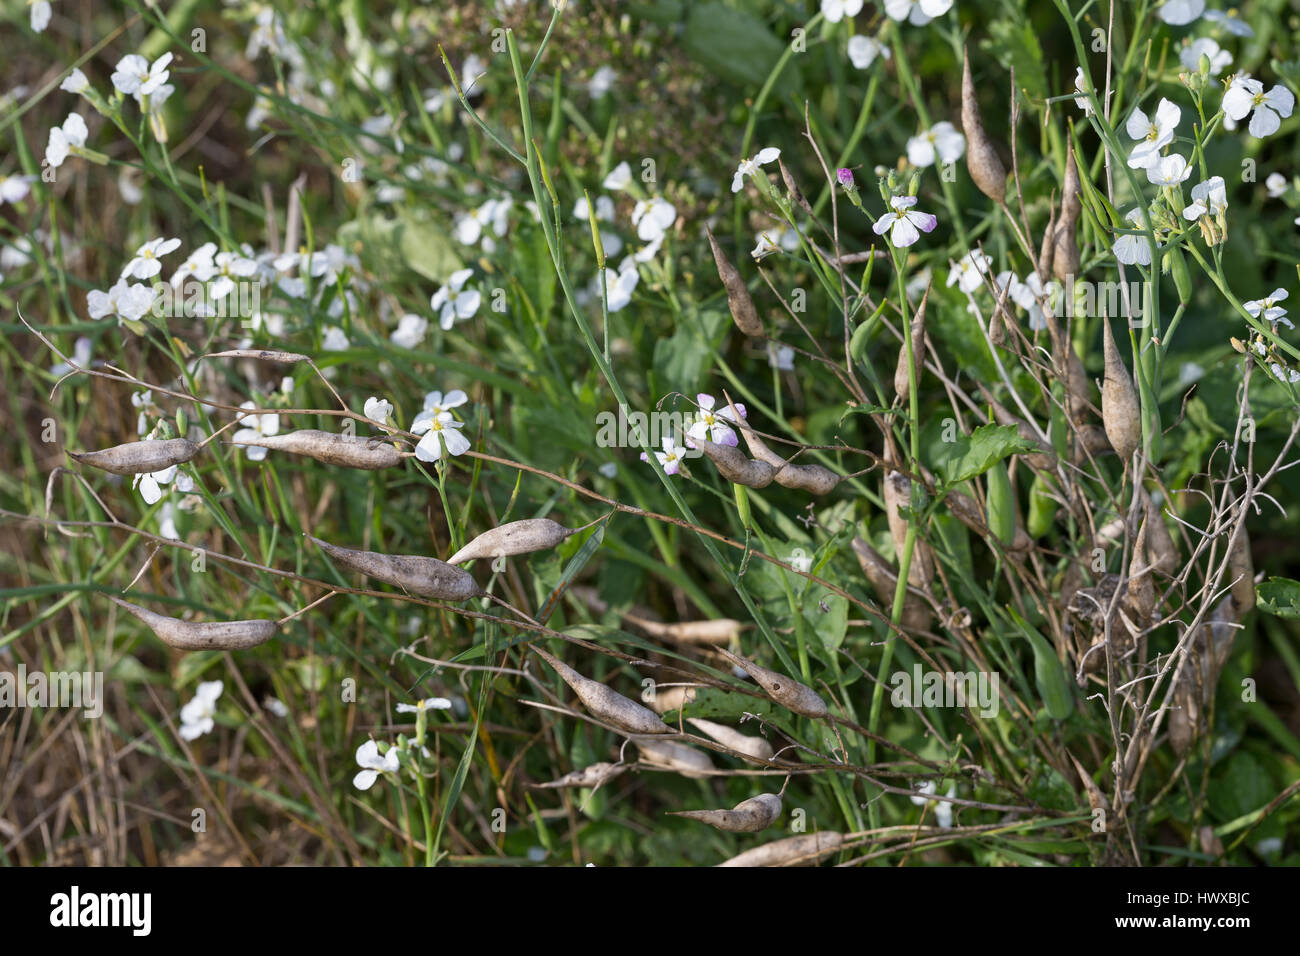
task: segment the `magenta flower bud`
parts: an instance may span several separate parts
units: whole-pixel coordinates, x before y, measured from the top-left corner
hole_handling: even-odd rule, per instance
[[[841,186],[850,189],[854,187],[854,177],[852,171],[847,168],[838,168],[836,175],[837,180]]]

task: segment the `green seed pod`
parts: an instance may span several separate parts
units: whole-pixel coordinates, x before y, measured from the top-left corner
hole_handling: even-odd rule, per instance
[[[1009,546],[1015,540],[1016,524],[1015,499],[1014,492],[1005,463],[999,460],[986,473],[988,513],[988,521],[990,529],[1003,544]]]
[[[1164,258],[1168,265],[1168,269],[1174,280],[1180,304],[1185,305],[1190,304],[1192,293],[1191,282],[1187,264],[1181,249],[1176,245],[1171,245],[1165,250]]]
[[[242,650],[265,643],[275,635],[279,626],[274,620],[254,620],[196,623],[161,615],[110,595],[109,599],[142,621],[167,645],[185,651],[210,650]]]
[[[122,476],[153,473],[190,461],[200,451],[200,446],[184,437],[164,440],[148,440],[126,443],[106,449],[82,453],[68,452],[69,456],[79,463]]]
[[[1006,170],[984,129],[980,115],[967,52],[963,50],[962,102],[961,117],[967,144],[966,156],[968,169],[975,184],[985,195],[999,203],[1004,202],[1006,189]]]
[[[706,231],[714,257],[717,271],[727,293],[729,307],[735,324],[748,337],[761,338],[765,336],[764,327],[745,282],[739,272],[726,256],[711,232],[706,227]]]
[[[1051,494],[1047,480],[1040,474],[1036,474],[1029,493],[1029,507],[1027,519],[1028,533],[1033,538],[1040,538],[1049,531],[1054,521],[1058,504]]]
[[[770,826],[779,819],[782,808],[780,795],[767,793],[745,800],[731,810],[703,810],[670,812],[670,814],[705,823],[718,829],[729,832],[756,832]]]

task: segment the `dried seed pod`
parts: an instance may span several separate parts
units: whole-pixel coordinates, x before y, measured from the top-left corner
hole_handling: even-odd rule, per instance
[[[783,181],[792,200],[808,215],[813,215],[813,209],[782,160],[778,158],[778,165]]]
[[[728,303],[734,322],[743,334],[750,337],[761,338],[765,337],[764,327],[743,277],[726,256],[711,232],[706,228],[717,271],[727,293]]]
[[[763,488],[772,482],[776,470],[767,462],[749,459],[738,447],[716,444],[703,438],[690,438],[690,443],[701,450],[713,463],[723,478],[734,483],[753,488]]]
[[[1068,285],[1064,294],[1071,295],[1073,291],[1070,285],[1081,273],[1081,254],[1077,243],[1076,226],[1074,222],[1065,222],[1058,227],[1054,237],[1052,266],[1055,277]]]
[[[892,608],[897,582],[897,570],[861,537],[854,537],[852,546],[864,575],[872,586],[882,606],[887,609]],[[929,630],[934,615],[921,598],[914,593],[914,588],[906,591],[900,623],[903,629],[911,633]]]
[[[1054,202],[1049,208],[1049,219],[1042,235],[1040,246],[1037,273],[1041,282],[1045,284],[1053,273],[1053,257],[1057,224],[1057,212]]]
[[[689,718],[688,722],[708,736],[735,751],[762,761],[769,761],[773,758],[774,750],[770,743],[761,737],[747,735],[725,725],[698,718]]]
[[[1134,613],[1140,626],[1144,626],[1150,619],[1155,608],[1155,591],[1150,559],[1147,552],[1149,516],[1144,516],[1135,539],[1129,562],[1129,577],[1126,587],[1128,606]]]
[[[650,738],[636,740],[643,761],[649,765],[678,772],[684,776],[695,778],[707,776],[716,769],[708,755],[701,751],[674,741]]]
[[[820,858],[838,850],[844,842],[843,834],[833,831],[822,831],[817,833],[803,834],[770,842],[741,853],[719,864],[718,867],[768,867],[812,865]]]
[[[126,443],[98,451],[78,453],[69,451],[69,456],[79,463],[122,476],[152,473],[189,461],[199,452],[200,446],[184,437],[164,440],[148,440]]]
[[[1241,615],[1236,611],[1236,596],[1229,594],[1214,608],[1208,621],[1198,626],[1187,645],[1188,659],[1183,663],[1173,694],[1172,706],[1168,710],[1170,742],[1178,756],[1185,755],[1198,737],[1205,732],[1208,712],[1221,671],[1231,651],[1237,630],[1235,626]]]
[[[1238,617],[1243,616],[1256,605],[1256,590],[1254,580],[1254,569],[1248,536],[1244,524],[1239,530],[1230,550],[1228,562],[1227,577],[1232,581],[1231,592],[1235,612]]]
[[[729,832],[757,832],[770,826],[779,819],[782,808],[781,798],[776,794],[767,793],[740,802],[733,810],[702,810],[670,812],[670,814],[705,823],[718,829]]]
[[[962,107],[961,112],[962,124],[967,143],[966,157],[968,169],[975,184],[988,197],[999,203],[1004,203],[1006,187],[1006,170],[984,129],[980,115],[967,52],[963,50]]]
[[[883,494],[887,517],[896,552],[900,556],[904,554],[906,536],[909,523],[900,512],[901,507],[910,507],[911,495],[911,480],[898,471],[889,471],[884,477]],[[908,577],[909,585],[925,590],[929,587],[934,575],[933,555],[928,544],[918,536],[914,543]]]
[[[546,517],[510,522],[480,534],[449,558],[447,563],[452,565],[483,558],[493,558],[523,554],[553,548],[575,532]]]
[[[1112,449],[1109,440],[1103,427],[1098,425],[1081,425],[1076,428],[1073,460],[1075,464],[1081,464],[1087,461],[1089,456],[1097,456],[1110,453]]]
[[[829,713],[826,703],[813,689],[782,674],[762,667],[724,648],[719,648],[718,652],[735,665],[745,670],[773,700],[795,713],[814,718],[824,717]]]
[[[1067,163],[1064,177],[1058,226],[1066,224],[1073,226],[1077,223],[1082,213],[1081,192],[1081,183],[1073,145],[1069,144],[1067,155]]]
[[[334,466],[370,470],[377,470],[401,465],[402,455],[397,448],[381,439],[361,436],[339,434],[315,429],[303,429],[283,434],[242,440],[236,444],[265,448],[300,455]]]
[[[529,785],[534,789],[591,788],[598,787],[620,775],[628,769],[628,765],[598,762],[576,771],[571,772],[555,780],[544,783]]]
[[[110,595],[109,599],[142,621],[167,645],[184,651],[207,650],[242,650],[265,643],[275,635],[279,626],[277,621],[260,619],[236,621],[196,623],[161,615]]]
[[[1141,429],[1138,398],[1131,376],[1122,362],[1108,320],[1104,324],[1104,348],[1105,376],[1102,387],[1102,417],[1104,429],[1112,446],[1123,461],[1127,463],[1141,444]]]
[[[1091,810],[1101,809],[1107,811],[1111,809],[1110,801],[1092,778],[1085,770],[1082,765],[1073,754],[1068,754],[1085,789]]]
[[[292,364],[311,361],[309,357],[303,354],[279,350],[253,349],[235,349],[218,352],[208,353],[203,358],[233,357],[267,361],[280,364]]]
[[[1147,549],[1149,557],[1155,569],[1166,576],[1172,576],[1177,569],[1179,559],[1177,547],[1160,511],[1147,491],[1142,489],[1142,498],[1148,525]]]
[[[806,491],[819,495],[829,493],[842,480],[841,476],[819,465],[799,465],[791,464],[769,449],[759,436],[743,422],[738,427],[745,438],[750,451],[756,460],[772,465],[774,472],[773,479],[779,486]],[[738,415],[732,421],[738,420]]]
[[[675,685],[664,688],[656,686],[655,691],[648,703],[651,709],[660,714],[672,711],[679,710],[696,699],[698,689],[694,686]]]
[[[482,595],[482,591],[468,572],[433,558],[414,555],[390,555],[339,547],[308,535],[311,540],[334,561],[346,568],[399,587],[415,595],[438,600],[462,601]]]
[[[1085,367],[1072,345],[1065,341],[1063,350],[1065,357],[1057,371],[1065,381],[1067,397],[1067,408],[1071,421],[1080,425],[1088,414],[1091,406],[1089,382]]]
[[[645,734],[671,733],[673,731],[654,712],[598,682],[585,677],[539,647],[533,646],[532,650],[546,661],[569,686],[592,715],[630,733]]]
[[[912,377],[919,383],[922,373],[925,342],[925,315],[928,298],[932,284],[928,282],[925,291],[911,323],[910,335],[912,347],[913,361]],[[900,349],[893,382],[896,394],[901,401],[907,403],[909,394],[909,375],[907,359],[907,350],[904,344]]]
[[[642,618],[626,613],[623,619],[633,624],[653,637],[670,640],[677,643],[698,644],[728,644],[737,637],[743,626],[739,621],[732,619],[722,619],[665,623]]]

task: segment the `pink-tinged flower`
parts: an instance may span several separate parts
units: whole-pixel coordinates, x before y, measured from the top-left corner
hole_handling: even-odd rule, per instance
[[[691,445],[690,438],[702,438],[714,444],[732,446],[738,445],[738,437],[728,423],[734,423],[729,406],[715,411],[716,401],[714,397],[704,393],[699,393],[697,399],[700,411],[695,422],[691,426],[687,433],[687,444]],[[747,413],[744,405],[736,402],[736,410],[742,420],[747,419]]]
[[[671,436],[665,436],[662,441],[663,452],[657,451],[653,453],[667,475],[678,475],[683,448],[679,447]],[[640,459],[645,462],[650,461],[643,451],[640,455]]]
[[[842,186],[846,188],[852,188],[854,185],[854,177],[851,169],[845,168],[839,168],[836,174],[837,182]]]
[[[897,247],[908,247],[920,238],[920,231],[928,233],[934,230],[938,221],[936,216],[917,211],[909,211],[918,201],[912,196],[893,196],[890,200],[891,211],[882,216],[872,228],[877,235],[883,235],[886,231],[890,232],[890,242]]]

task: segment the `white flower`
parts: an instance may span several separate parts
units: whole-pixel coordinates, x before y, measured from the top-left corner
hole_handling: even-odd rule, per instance
[[[195,697],[182,707],[180,714],[181,723],[180,736],[187,741],[191,741],[211,731],[215,727],[214,718],[217,700],[223,691],[223,682],[219,680],[207,682],[201,682],[196,689]]]
[[[1187,220],[1194,221],[1207,214],[1217,216],[1227,209],[1226,188],[1222,177],[1214,176],[1194,186],[1191,191],[1193,202],[1184,209],[1182,215]]]
[[[1236,123],[1254,109],[1248,129],[1250,135],[1260,138],[1273,134],[1280,128],[1282,118],[1290,117],[1296,100],[1290,90],[1281,85],[1276,85],[1265,94],[1262,82],[1240,74],[1233,79],[1223,98],[1222,107],[1226,115]]]
[[[1172,186],[1180,184],[1190,176],[1191,168],[1184,157],[1178,154],[1171,154],[1163,157],[1154,157],[1146,169],[1149,182],[1158,186]]]
[[[1202,55],[1206,56],[1209,61],[1211,76],[1217,76],[1234,61],[1231,53],[1221,49],[1217,42],[1209,38],[1198,38],[1190,44],[1184,47],[1179,54],[1180,61],[1187,70],[1194,71],[1199,70],[1199,62]]]
[[[355,756],[356,762],[362,769],[353,777],[353,785],[360,790],[368,790],[373,786],[381,773],[389,774],[398,772],[400,768],[398,748],[390,745],[383,755],[380,755],[377,742],[373,740],[368,740],[358,747]]]
[[[897,247],[908,247],[920,238],[920,231],[931,232],[937,225],[937,217],[933,215],[909,210],[918,201],[912,196],[892,196],[890,202],[891,210],[880,217],[872,227],[876,235],[883,235],[886,231],[890,231],[890,242]]]
[[[671,436],[664,436],[662,440],[662,452],[658,451],[654,452],[656,458],[667,475],[678,475],[683,450]],[[643,451],[639,456],[642,461],[649,462],[646,455]]]
[[[37,33],[41,33],[47,28],[52,16],[52,10],[51,3],[46,0],[29,0],[31,8],[30,13],[30,25],[32,30]]]
[[[602,180],[602,188],[614,191],[621,191],[626,190],[632,181],[631,169],[627,161],[622,161]]]
[[[59,167],[69,155],[84,146],[89,133],[84,120],[79,114],[68,114],[61,127],[54,127],[49,131],[45,159],[48,166]]]
[[[1267,298],[1249,301],[1242,304],[1245,309],[1250,314],[1266,321],[1274,323],[1287,314],[1287,309],[1275,304],[1288,298],[1288,292],[1281,288],[1276,288]]]
[[[714,410],[716,402],[715,397],[701,392],[696,398],[700,409],[696,420],[687,431],[688,445],[691,438],[702,438],[714,444],[732,446],[738,446],[738,437],[728,423],[734,423],[729,408]],[[736,403],[736,410],[742,419],[747,419],[747,413],[743,404]]]
[[[760,167],[774,162],[780,155],[780,149],[773,147],[768,147],[759,151],[753,158],[742,160],[738,165],[731,184],[731,190],[734,194],[741,189],[745,175],[756,177],[761,173]]]
[[[864,70],[870,67],[877,57],[882,56],[887,60],[892,56],[891,50],[872,37],[858,34],[850,38],[847,45],[847,52],[850,60],[854,67],[860,70]]]
[[[173,58],[172,53],[166,52],[151,65],[145,58],[137,54],[131,54],[124,57],[119,61],[111,78],[115,88],[125,94],[132,95],[147,96],[152,94],[166,83],[169,76],[168,66]]]
[[[607,65],[603,65],[595,71],[587,85],[588,94],[594,99],[603,96],[611,90],[618,75],[614,69]]]
[[[481,303],[481,294],[477,289],[464,290],[464,285],[474,271],[467,268],[453,273],[446,283],[431,298],[430,303],[433,310],[439,314],[441,327],[445,330],[451,329],[456,322],[470,318],[478,311]]]
[[[30,191],[30,184],[35,181],[36,177],[29,175],[0,175],[0,204],[9,203],[17,203],[26,197]]]
[[[417,314],[410,313],[402,315],[399,321],[397,327],[389,338],[394,344],[404,348],[413,349],[423,341],[428,329],[428,320]]]
[[[1173,25],[1186,25],[1199,18],[1205,9],[1205,0],[1166,0],[1157,11],[1157,15],[1166,23]]]
[[[393,413],[393,405],[385,399],[372,396],[365,401],[363,410],[365,417],[375,422],[382,424],[387,424]]]
[[[1232,8],[1225,12],[1218,10],[1208,10],[1204,12],[1204,18],[1216,24],[1220,27],[1226,29],[1227,32],[1240,37],[1249,37],[1254,35],[1254,31],[1248,24],[1241,20],[1237,9]]]
[[[77,367],[85,369],[91,366],[92,358],[92,342],[87,336],[80,336],[75,343],[71,363],[62,362],[51,367],[50,373],[56,377],[60,377],[72,371],[74,363]],[[102,364],[96,361],[96,365]]]
[[[607,311],[611,313],[619,311],[631,302],[632,294],[639,281],[639,272],[633,259],[625,258],[617,272],[607,268],[604,275],[605,288],[607,300]]]
[[[1300,381],[1300,371],[1292,369],[1288,369],[1278,363],[1270,363],[1270,368],[1275,377],[1284,382],[1295,382]]]
[[[266,697],[262,703],[264,708],[278,718],[286,718],[289,714],[289,710],[287,706],[277,698],[271,697]]]
[[[976,250],[972,250],[951,266],[946,285],[950,287],[956,283],[962,292],[972,293],[983,284],[983,275],[987,272],[991,262],[990,257]]]
[[[242,416],[238,423],[243,426],[235,432],[231,439],[232,444],[237,445],[250,440],[257,440],[278,434],[280,424],[279,415],[273,412]],[[269,449],[257,446],[246,446],[246,453],[249,460],[260,461],[266,458]],[[250,409],[258,407],[251,400],[241,404],[241,408]]]
[[[422,411],[426,415],[439,416],[445,413],[450,415],[450,410],[468,403],[468,396],[464,391],[457,389],[448,392],[445,397],[441,391],[435,390],[426,394]]]
[[[957,131],[951,122],[942,121],[937,123],[929,130],[909,139],[907,143],[908,160],[915,166],[923,168],[933,165],[937,159],[945,165],[959,160],[965,151],[965,136]]]
[[[177,465],[172,465],[167,468],[157,472],[135,475],[132,484],[133,488],[138,487],[145,502],[150,505],[157,503],[162,495],[162,485],[169,484],[175,476],[177,471]]]
[[[155,299],[155,292],[145,284],[136,283],[128,285],[125,279],[120,279],[106,292],[95,290],[90,292],[87,297],[87,305],[89,314],[92,319],[100,319],[110,315],[116,315],[129,321],[138,321],[149,311]]]
[[[178,268],[171,278],[170,282],[173,287],[179,288],[186,278],[192,276],[201,282],[205,282],[216,274],[216,268],[214,258],[216,251],[216,245],[212,242],[208,242],[193,251],[184,263]]]
[[[758,234],[755,248],[750,252],[753,258],[760,261],[767,256],[782,250],[791,252],[799,247],[799,236],[795,230],[787,226],[782,225]]]
[[[454,420],[449,412],[434,414],[424,410],[414,421],[411,428],[411,433],[425,435],[417,445],[415,453],[417,458],[422,461],[430,462],[440,460],[442,453],[442,439],[446,444],[447,453],[452,456],[457,456],[470,449],[470,441],[458,430],[463,427],[462,423]]]
[[[454,228],[455,239],[462,244],[470,246],[480,244],[485,251],[490,252],[495,249],[495,242],[492,237],[492,232],[498,237],[504,236],[508,226],[508,214],[513,201],[506,198],[501,200],[489,199],[471,213],[463,216],[458,220]]]
[[[1286,191],[1289,184],[1287,178],[1280,173],[1274,172],[1266,178],[1265,183],[1268,194],[1271,198],[1280,198]]]
[[[632,222],[637,228],[637,237],[646,242],[655,242],[662,239],[675,222],[677,216],[675,206],[660,198],[649,200],[642,200],[637,203],[632,214]]]
[[[825,20],[830,23],[838,23],[846,16],[851,18],[855,16],[861,11],[863,4],[862,0],[821,0],[820,8]]]
[[[769,340],[767,346],[769,365],[777,370],[792,371],[794,367],[793,361],[794,355],[793,347],[777,344]]]
[[[323,329],[322,349],[326,351],[345,351],[351,346],[346,334],[340,327],[328,326]]]
[[[80,68],[74,68],[71,72],[60,84],[59,89],[68,92],[76,94],[84,94],[89,88],[89,80]]]
[[[222,252],[215,255],[213,266],[215,279],[209,289],[209,295],[214,300],[223,299],[236,289],[236,280],[242,278],[250,278],[258,273],[258,265],[256,261],[234,252]]]
[[[1126,234],[1120,236],[1113,245],[1112,252],[1121,263],[1132,265],[1137,264],[1149,266],[1152,260],[1152,251],[1150,242],[1147,236],[1143,235]],[[1137,228],[1141,228],[1141,209],[1136,207],[1126,214],[1126,219]]]
[[[923,26],[947,12],[953,6],[953,0],[885,0],[885,11],[890,18],[896,21],[907,20],[914,25]]]
[[[1174,137],[1174,132],[1181,118],[1181,109],[1166,98],[1162,98],[1157,108],[1154,118],[1150,119],[1141,109],[1134,109],[1127,122],[1126,129],[1130,138],[1138,141],[1128,161],[1129,168],[1145,168]]]
[[[159,274],[161,270],[161,257],[171,253],[180,246],[180,238],[165,239],[160,237],[150,240],[139,247],[134,256],[122,271],[122,278],[130,278],[149,279]]]
[[[1087,115],[1091,115],[1093,111],[1091,103],[1086,94],[1086,91],[1089,81],[1082,66],[1077,69],[1075,81],[1075,91],[1084,95],[1076,96],[1075,99],[1076,105]]]
[[[398,703],[395,708],[397,713],[418,713],[422,711],[433,709],[451,709],[452,703],[448,698],[434,697],[421,700],[414,704]]]
[[[931,799],[936,790],[935,781],[926,781],[917,786],[916,794],[909,798],[914,805],[921,806],[931,803],[935,804],[934,816],[939,827],[946,828],[951,827],[953,822],[953,808],[950,802]],[[946,796],[950,798],[955,797],[955,783],[948,788]]]

